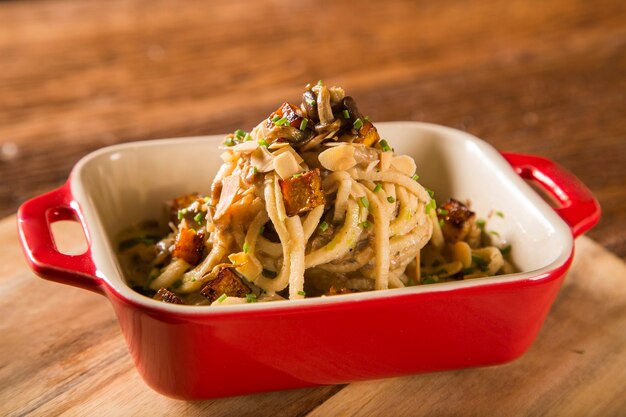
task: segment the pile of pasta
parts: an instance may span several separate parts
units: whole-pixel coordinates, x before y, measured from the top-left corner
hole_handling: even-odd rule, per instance
[[[408,155],[397,155],[386,140],[382,139],[368,117],[361,114],[354,100],[340,88],[319,84],[306,86],[301,103],[297,106],[285,103],[249,132],[239,130],[227,136],[221,148],[223,162],[207,195],[193,194],[177,198],[169,203],[170,233],[156,242],[143,236],[132,244],[125,243],[121,255],[126,256],[131,285],[140,292],[168,303],[222,305],[343,294],[496,274],[506,269],[501,251],[494,247],[483,247],[473,213],[464,205],[453,200],[438,208],[431,192],[419,183],[414,160]],[[461,222],[458,213],[465,213]]]

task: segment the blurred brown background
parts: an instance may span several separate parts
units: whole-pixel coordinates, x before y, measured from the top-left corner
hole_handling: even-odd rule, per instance
[[[185,2],[144,0],[82,1],[44,0],[0,2],[0,216],[11,215],[22,201],[64,183],[73,164],[91,150],[114,143],[166,137],[221,133],[251,127],[285,99],[296,100],[304,84],[320,80],[345,87],[373,121],[414,120],[433,122],[467,130],[503,150],[545,155],[568,168],[593,190],[604,209],[602,222],[588,235],[626,259],[626,117],[626,3],[622,1],[438,1],[341,2],[333,1],[242,1]]]

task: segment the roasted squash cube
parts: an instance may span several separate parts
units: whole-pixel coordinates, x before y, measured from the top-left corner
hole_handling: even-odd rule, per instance
[[[268,117],[267,124],[268,127],[271,128],[276,125],[276,122],[280,120],[281,122],[281,127],[287,124],[295,128],[299,128],[301,124],[303,119],[297,112],[297,108],[289,103],[285,102],[274,112]]]
[[[371,122],[365,121],[363,125],[358,131],[357,137],[354,140],[355,143],[361,143],[367,146],[373,146],[381,139],[377,131],[377,130]]]
[[[475,213],[462,203],[452,198],[440,206],[438,212],[438,218],[443,221],[442,232],[446,241],[454,243],[465,238],[469,232],[475,220]]]
[[[209,300],[213,302],[223,295],[235,297],[244,297],[252,291],[232,269],[228,267],[223,267],[218,273],[217,277],[206,284],[201,290],[201,294]]]
[[[158,291],[154,297],[155,300],[157,300],[168,303],[177,304],[184,304],[180,297],[179,297],[174,293],[173,292],[166,289],[167,288],[161,287]]]
[[[200,261],[202,257],[204,246],[204,233],[197,233],[194,229],[188,228],[181,228],[176,237],[174,250],[172,256],[183,260],[192,265],[197,265]]]
[[[316,207],[325,203],[325,199],[321,182],[321,177],[319,169],[315,169],[304,173],[300,175],[296,175],[284,180],[280,180],[280,185],[287,216],[292,216],[306,212]]]

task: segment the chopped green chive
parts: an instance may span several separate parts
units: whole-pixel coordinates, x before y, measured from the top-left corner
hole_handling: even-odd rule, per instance
[[[439,223],[440,227],[442,227],[446,224],[445,223],[444,219],[439,219]]]
[[[411,177],[414,181],[417,181],[419,179],[419,175],[415,174]]]
[[[212,200],[211,197],[205,196],[207,197],[203,197],[205,198],[203,199],[205,203],[210,204],[211,204]]]
[[[319,86],[323,85],[323,83],[321,79],[319,81],[318,79],[317,85],[321,85]]]
[[[463,275],[469,275],[475,272],[475,268],[471,267],[470,267],[462,270]]]
[[[369,208],[369,202],[366,197],[360,197],[359,200],[360,204],[365,208]]]
[[[252,293],[248,294],[246,294],[246,302],[249,303],[253,303],[257,302],[257,298],[256,294]]]
[[[480,229],[484,229],[485,225],[486,225],[486,221],[482,219],[478,219],[477,221],[476,219],[476,224]]]
[[[285,117],[283,117],[278,120],[274,122],[276,126],[286,126],[290,124],[289,120]]]
[[[448,214],[449,214],[448,210],[440,208],[439,209],[438,207],[437,212],[440,215],[444,215],[444,216]]]
[[[319,228],[322,232],[326,231],[329,227],[328,223],[326,221],[322,221],[319,226]]]
[[[359,118],[358,118],[354,121],[353,125],[354,129],[359,130],[363,127],[363,123],[361,119]]]
[[[268,147],[268,145],[267,141],[263,138],[258,140],[259,145],[262,146]]]
[[[263,234],[265,230],[265,226],[264,225],[260,227],[259,234]]]
[[[302,296],[306,296],[306,295],[305,291],[298,291],[297,294]]]
[[[203,212],[199,212],[194,216],[194,220],[198,223],[200,224],[202,221],[204,217],[204,213]]]
[[[425,276],[421,281],[422,284],[431,284],[439,282],[434,278],[436,277],[430,276]]]
[[[368,115],[367,115],[365,116],[364,117],[365,122],[366,121],[370,121],[370,119]]]
[[[228,297],[224,292],[216,301],[216,302],[221,303]]]
[[[369,228],[371,224],[370,223],[370,222],[366,220],[367,221],[363,221],[360,225],[363,229],[365,229]]]
[[[249,246],[248,242],[244,242],[243,246],[242,248],[244,253],[248,253],[249,251]]]
[[[184,215],[183,211],[181,210],[179,210],[177,215],[178,219],[178,220],[182,220],[182,219]]]
[[[253,173],[255,176],[258,172],[258,168],[255,166],[253,166]]]
[[[495,214],[500,217],[503,218],[504,218],[504,213],[501,211],[496,211]]]
[[[303,118],[300,125],[299,129],[302,131],[304,131],[305,130],[308,123],[308,119],[307,118]]]
[[[507,256],[510,252],[512,247],[511,244],[509,244],[504,247],[499,249],[502,254],[503,255]]]
[[[249,133],[245,133],[244,140],[244,141],[248,141],[252,140],[252,138],[250,134]]]
[[[292,177],[295,178],[301,177],[304,174],[301,172],[295,174],[294,173]]]
[[[388,195],[387,200],[389,203],[393,203],[395,202],[395,198],[393,196],[389,196]]]
[[[317,104],[315,100],[311,99],[306,99],[307,104],[310,104],[308,105],[313,106]]]
[[[378,182],[373,190],[373,192],[377,193],[378,192],[382,189],[382,185],[379,183]]]
[[[383,152],[386,152],[391,151],[391,148],[388,143],[385,139],[381,139],[379,143]]]
[[[245,132],[241,129],[237,129],[234,133],[236,137],[241,139],[242,138],[245,136],[246,132]]]
[[[229,137],[225,139],[224,143],[225,145],[230,147],[235,145],[234,139],[231,137]]]
[[[489,231],[489,234],[496,236],[498,236],[499,238],[500,234],[496,231],[493,230]]]
[[[488,263],[482,257],[474,255],[472,255],[472,261],[483,271],[489,270],[488,269]]]
[[[427,188],[425,188],[425,189],[431,198],[434,198],[434,191],[431,190]]]
[[[349,111],[346,108],[342,113],[344,118],[347,119],[351,118],[350,117]]]
[[[272,122],[276,123],[277,121],[281,119],[282,118],[278,115],[276,115],[272,118]]]
[[[435,210],[436,206],[436,201],[433,199],[432,198],[426,206],[425,209],[427,214],[428,214],[432,211],[430,210]]]

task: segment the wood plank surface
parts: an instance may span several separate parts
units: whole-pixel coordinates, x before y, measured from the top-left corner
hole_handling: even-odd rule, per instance
[[[14,216],[0,221],[0,332],[0,415],[14,416],[31,415],[40,416],[113,415],[312,416],[340,415],[345,416],[491,415],[620,416],[626,408],[626,264],[587,237],[577,239],[574,264],[536,342],[522,358],[507,365],[427,374],[350,384],[252,395],[199,402],[185,402],[168,399],[154,392],[145,385],[134,368],[112,310],[105,298],[89,292],[39,279],[27,268],[18,243]],[[81,235],[62,228],[57,231],[68,248],[80,244]]]
[[[228,0],[185,2],[162,0],[29,0],[0,2],[0,217],[14,212],[22,201],[63,183],[77,159],[102,146],[132,140],[229,132],[240,127],[249,129],[286,99],[296,101],[303,84],[320,79],[346,87],[373,120],[420,120],[457,127],[478,135],[502,150],[541,154],[563,164],[591,188],[603,205],[603,220],[589,235],[621,258],[626,259],[626,119],[626,2],[619,0],[548,0],[534,3],[523,0],[439,1],[390,0],[380,4],[306,0],[297,2]]]

